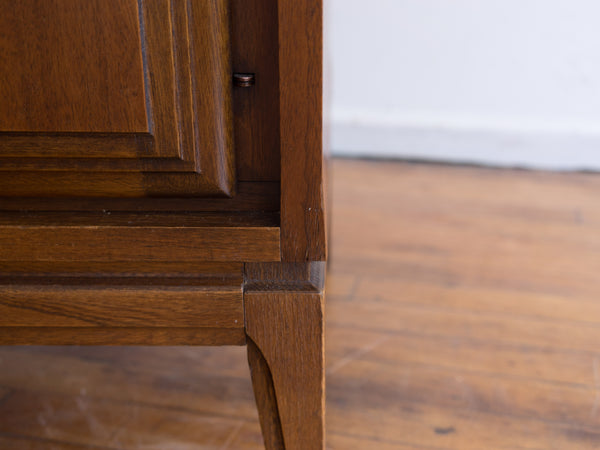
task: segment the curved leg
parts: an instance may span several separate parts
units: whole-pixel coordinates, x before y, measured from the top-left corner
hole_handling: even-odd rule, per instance
[[[246,331],[248,338],[248,357],[252,375],[253,385],[266,447],[269,450],[322,450],[324,446],[324,386],[323,293],[313,285],[307,283],[271,285],[264,283],[258,289],[250,288],[245,294]]]
[[[261,427],[266,449],[285,449],[280,419],[271,371],[261,351],[252,340],[248,337],[247,346],[248,358],[257,407],[259,412]]]

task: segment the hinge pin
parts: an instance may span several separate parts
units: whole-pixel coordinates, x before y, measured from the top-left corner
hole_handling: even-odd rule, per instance
[[[234,73],[233,76],[233,82],[234,86],[239,87],[249,87],[254,85],[255,83],[255,74],[251,73]]]

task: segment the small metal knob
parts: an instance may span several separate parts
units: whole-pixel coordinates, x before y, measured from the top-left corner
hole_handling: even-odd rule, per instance
[[[233,82],[234,86],[239,87],[249,87],[254,85],[255,83],[255,74],[251,73],[234,73],[233,76]]]

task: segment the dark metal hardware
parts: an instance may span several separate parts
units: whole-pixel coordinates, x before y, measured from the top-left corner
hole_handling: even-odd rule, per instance
[[[234,86],[239,87],[249,87],[254,85],[255,83],[255,74],[251,73],[234,73],[233,76],[233,82]]]

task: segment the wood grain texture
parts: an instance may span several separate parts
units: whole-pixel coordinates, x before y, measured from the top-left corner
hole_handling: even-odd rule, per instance
[[[237,175],[239,179],[245,181],[278,181],[280,177],[279,103],[278,26],[277,3],[269,0],[233,0],[232,5],[232,61],[234,73],[255,73],[255,84],[249,88],[233,88]]]
[[[0,433],[0,447],[8,449],[31,450],[44,450],[48,449],[55,450],[80,450],[94,447],[83,446],[76,444],[71,444],[50,439],[43,439],[26,437],[13,433]],[[94,448],[98,449],[100,448],[96,447]]]
[[[88,226],[77,225],[73,226],[30,226],[26,224],[0,226],[0,260],[9,261],[172,261],[273,261],[279,260],[279,227],[215,227],[195,226],[171,227],[153,226],[149,222],[147,226],[99,226],[92,224]]]
[[[0,80],[0,131],[17,132],[149,132],[146,114],[145,96],[137,2],[133,0],[121,2],[118,7],[103,0],[25,0],[2,2],[0,45]]]
[[[245,349],[240,347],[218,348],[204,348],[215,355],[205,353],[200,360],[193,355],[200,349],[191,347],[137,348],[106,347],[102,348],[86,348],[69,347],[69,356],[60,357],[61,348],[25,347],[22,353],[15,353],[13,349],[1,348],[3,381],[11,390],[11,395],[0,407],[0,436],[17,435],[40,441],[45,445],[36,448],[52,449],[52,442],[74,443],[76,449],[89,448],[128,449],[158,447],[167,449],[198,448],[232,448],[229,443],[235,436],[245,418],[253,413],[244,405],[247,400],[252,401],[250,381],[244,355]],[[21,378],[26,384],[18,383],[17,371],[6,372],[5,362],[10,359],[12,366],[20,372],[20,365],[25,359],[34,360],[47,376],[48,388],[53,382],[55,389],[33,391],[36,381],[21,372]],[[230,351],[239,355],[245,375],[239,376],[210,367],[219,361],[218,355]],[[227,405],[238,417],[217,418],[208,413],[218,405]],[[136,364],[147,351],[156,352],[152,358],[159,372],[150,370],[146,363]],[[125,392],[148,405],[140,409],[132,408]],[[76,367],[71,364],[87,352],[89,357]],[[128,365],[115,370],[111,367],[117,359]],[[172,366],[188,365],[187,370],[172,372]],[[180,384],[189,376],[193,377],[196,382]],[[69,416],[60,413],[72,408],[73,413]],[[98,434],[91,439],[89,433],[92,429]],[[219,373],[219,379],[211,378],[211,373]],[[156,390],[162,392],[156,396],[150,394]],[[11,450],[19,447],[3,447]],[[64,370],[68,365],[71,370]]]
[[[597,228],[600,218],[597,199],[600,183],[598,174],[566,174],[356,161],[336,161],[333,168],[333,248],[328,290],[328,441],[332,448],[348,449],[411,448],[566,448],[591,449],[599,447],[597,400],[598,346],[597,269],[600,265]]]
[[[178,279],[189,277],[197,282],[213,283],[217,280],[228,280],[227,282],[233,284],[243,284],[243,263],[225,262],[147,261],[111,261],[107,262],[89,261],[57,261],[49,263],[44,261],[0,261],[0,278],[32,276],[52,278],[59,277],[74,277],[79,279],[87,277],[94,277],[101,279],[115,277],[145,277],[149,279],[159,277],[166,281],[171,278]]]
[[[325,262],[298,263],[280,262],[268,263],[270,262],[252,263],[244,263],[244,274],[246,290],[299,290],[309,292],[320,292],[324,289],[325,275]]]
[[[61,277],[56,274],[31,274],[32,265],[24,265],[30,272],[20,275],[13,273],[0,278],[0,345],[44,344],[49,345],[73,344],[88,345],[226,345],[240,345],[245,341],[241,265],[228,263],[209,267],[203,275],[194,276],[194,272],[185,272],[186,266],[179,263],[174,266],[184,274],[167,272],[169,265],[162,267],[162,273],[154,273],[160,266],[146,267],[147,273],[118,275],[118,266],[110,272],[104,267],[93,264],[87,270],[100,269],[105,272],[85,274],[69,272],[67,267]]]
[[[50,67],[71,65],[84,66],[85,75],[70,77],[61,71],[59,79],[50,77],[48,86],[36,91],[38,113],[50,117],[54,115],[55,103],[63,102],[67,111],[77,107],[70,99],[56,100],[52,92],[61,92],[61,78],[68,80],[66,91],[80,90],[91,115],[79,114],[88,125],[72,128],[42,126],[41,134],[27,130],[2,129],[0,119],[0,156],[9,158],[3,166],[0,182],[6,196],[121,196],[128,197],[162,195],[231,196],[235,191],[235,173],[231,89],[231,48],[229,38],[229,9],[227,1],[207,2],[187,2],[179,0],[140,1],[130,0],[116,8],[71,1],[64,4],[44,2],[48,13],[43,26],[36,23],[41,20],[26,14],[5,38],[18,43],[28,27],[42,30],[60,28],[63,21],[71,24],[58,33],[78,42],[71,29],[88,29],[86,21],[93,20],[96,28],[105,26],[113,40],[104,45],[105,38],[88,37],[95,43],[83,42],[82,48],[93,48],[92,56],[98,54],[102,62],[88,67],[85,59],[63,55],[60,39],[53,50],[53,41],[47,41],[48,51],[36,47],[28,48],[28,54],[43,66],[48,58]],[[126,101],[118,93],[130,91],[138,98],[143,117],[147,124],[144,129],[134,129],[125,122],[122,129],[107,129],[102,123],[103,107],[95,108],[93,100],[85,100],[85,94],[114,99],[118,104]],[[131,89],[120,85],[121,67],[131,65],[138,81]],[[10,78],[21,84],[19,65],[10,74]],[[96,77],[106,83],[119,84],[112,88],[98,87]],[[122,50],[136,55],[125,60]],[[98,110],[98,128],[92,122]],[[132,26],[120,26],[127,20]]]
[[[247,339],[247,351],[248,359],[256,402],[259,413],[262,431],[262,435],[266,449],[285,449],[283,434],[276,393],[271,370],[261,351],[251,339]]]
[[[27,197],[126,197],[158,197],[203,196],[226,197],[234,193],[224,191],[221,186],[215,184],[209,179],[194,173],[126,172],[91,172],[39,171],[15,171],[13,172],[0,172],[0,188],[4,196]]]
[[[323,449],[325,444],[324,414],[325,410],[324,383],[323,294],[312,290],[302,291],[294,282],[290,282],[287,289],[271,290],[268,282],[279,286],[287,284],[286,280],[264,280],[267,284],[265,290],[255,285],[246,286],[244,294],[246,329],[247,336],[252,341],[248,355],[265,443],[268,449]],[[272,273],[272,268],[266,268],[265,274]]]
[[[65,441],[75,442],[78,450],[112,450],[121,449],[158,448],[181,449],[189,448],[194,439],[189,439],[190,433],[200,439],[209,432],[213,435],[213,442],[204,448],[222,448],[226,445],[230,435],[237,429],[239,423],[234,419],[222,419],[204,418],[198,415],[178,409],[169,410],[165,408],[148,408],[136,414],[142,422],[152,426],[152,432],[133,426],[127,429],[122,426],[132,420],[129,409],[120,400],[102,401],[86,395],[75,402],[68,397],[57,395],[38,396],[28,392],[14,391],[2,411],[14,411],[10,417],[5,416],[0,428],[0,434],[5,430],[16,430],[17,436],[24,432],[36,438],[42,449],[53,450],[73,450],[71,446],[62,446]],[[54,417],[50,411],[63,409],[78,404],[82,409],[81,413],[70,418]],[[19,424],[36,417],[50,428],[63,431],[51,435],[47,434],[43,425],[39,424],[28,430],[20,429]],[[87,443],[80,430],[84,430],[95,427],[99,432],[97,437],[93,442]],[[65,430],[64,425],[70,421],[72,425],[71,430]],[[174,439],[170,436],[179,434],[185,437],[181,439]],[[27,448],[28,447],[3,447],[9,450]],[[15,442],[21,444],[24,440],[16,440],[13,434]]]
[[[326,290],[327,447],[333,450],[464,449],[561,449],[594,450],[600,447],[597,400],[600,329],[598,269],[599,265],[600,177],[596,174],[534,172],[380,162],[333,160],[333,236]],[[0,436],[22,436],[13,447],[0,440],[0,448],[20,448],[21,442],[47,439],[51,432],[76,448],[107,445],[104,430],[117,431],[122,439],[147,436],[146,445],[161,443],[163,448],[215,447],[230,450],[264,450],[244,347],[0,347],[0,392],[20,392],[16,402],[0,402]],[[98,419],[96,428],[75,420],[80,418]],[[224,422],[231,424],[226,441],[222,436]],[[204,420],[214,424],[197,430]],[[49,449],[44,441],[34,449]]]
[[[145,284],[136,279],[127,283],[114,278],[103,284],[97,284],[88,278],[86,285],[74,284],[72,280],[57,279],[48,281],[53,284],[23,284],[31,280],[14,278],[0,283],[0,327],[143,327],[174,328],[179,327],[202,328],[243,328],[243,308],[241,286],[209,286]]]
[[[79,347],[74,346],[64,347],[30,346],[21,348],[11,347],[0,347],[2,386],[12,391],[38,392],[40,399],[44,390],[47,394],[71,398],[82,395],[82,388],[87,391],[87,399],[91,401],[105,399],[126,409],[134,397],[137,402],[153,406],[157,410],[186,411],[194,417],[203,414],[208,418],[214,418],[213,412],[221,407],[224,415],[237,422],[248,419],[258,420],[246,356],[246,349],[242,347],[213,348],[175,347]],[[188,446],[199,446],[213,438],[209,434],[190,441]],[[135,413],[130,418],[130,429],[144,430],[142,423],[136,421]],[[223,357],[231,363],[230,367],[223,366]],[[88,430],[83,429],[79,435],[85,437]],[[10,410],[4,409],[2,417]],[[69,426],[69,420],[62,425]],[[37,430],[44,431],[43,425]]]
[[[32,197],[12,197],[0,196],[0,211],[108,211],[139,211],[143,212],[158,211],[180,212],[209,211],[257,211],[278,212],[280,208],[280,187],[278,182],[239,182],[237,188],[236,195],[232,198],[202,198],[177,196],[168,198],[155,197],[151,198],[109,198],[103,197],[95,198],[91,197],[85,198],[80,197],[70,198]]]
[[[197,166],[203,173],[210,174],[211,181],[222,188],[224,192],[232,194],[235,188],[235,168],[233,134],[232,87],[230,25],[230,0],[218,0],[210,2],[202,1],[188,2],[191,7],[188,26],[192,44],[191,51],[192,83],[195,137],[195,144],[201,154]],[[198,26],[206,22],[206,26]]]
[[[109,155],[114,158],[149,158],[156,156],[152,133],[95,133],[91,134],[79,133],[58,133],[54,132],[34,133],[24,133],[4,132],[0,131],[0,153],[2,166],[10,165],[9,170],[16,170],[18,162],[22,162],[24,170],[34,168],[38,170],[45,170],[45,162],[57,160],[64,161],[71,158],[84,158],[84,162],[92,160],[105,158]]]
[[[120,226],[128,228],[135,227],[189,227],[193,228],[204,227],[265,227],[272,228],[277,226],[278,218],[277,213],[257,212],[194,212],[180,213],[154,212],[139,213],[118,211],[112,212],[105,211],[69,213],[53,211],[49,212],[30,212],[4,211],[0,216],[0,227],[4,226],[71,227],[80,226],[87,227]]]
[[[210,346],[245,345],[246,339],[243,328],[217,328],[201,327],[197,328],[185,327],[168,328],[164,327],[113,327],[37,327],[6,327],[0,328],[0,342],[4,345],[10,346],[17,345],[68,345],[113,346],[117,345],[130,346],[188,346],[192,345],[201,346]]]
[[[323,180],[322,131],[322,0],[278,0],[279,33],[280,138],[281,148],[281,215],[282,261],[317,261],[326,259],[326,243]]]

